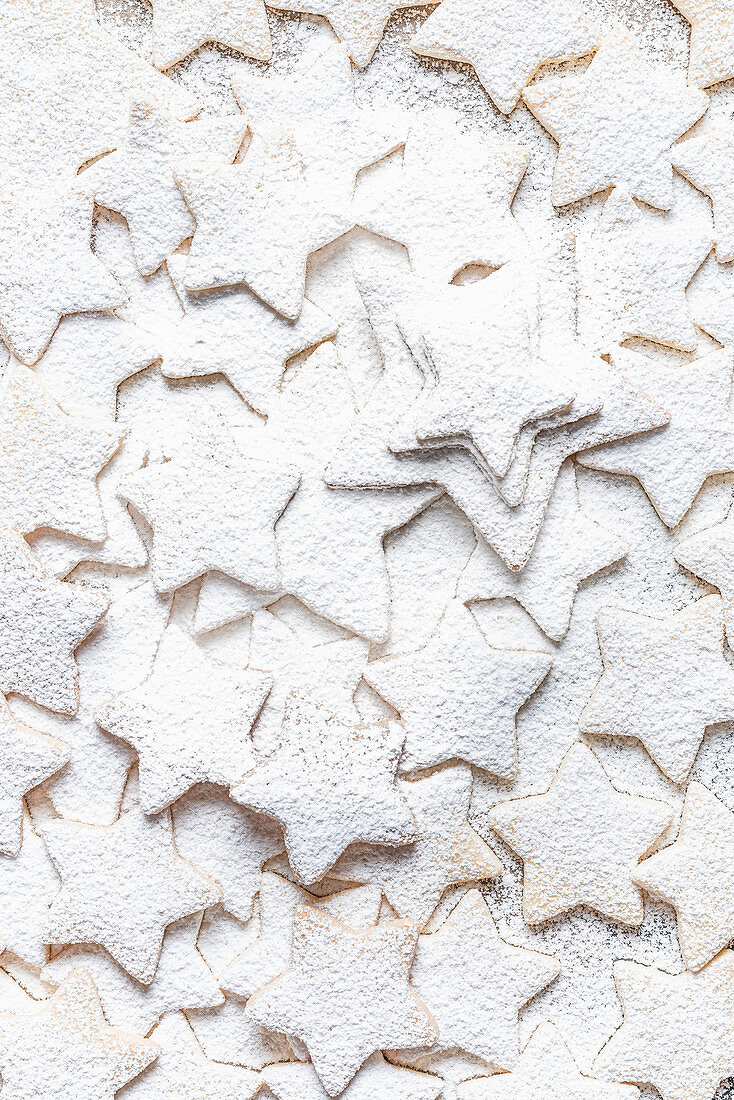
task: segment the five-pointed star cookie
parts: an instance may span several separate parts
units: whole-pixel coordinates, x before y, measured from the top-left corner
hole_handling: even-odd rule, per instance
[[[712,1100],[720,1082],[734,1074],[732,1046],[734,1039],[734,952],[726,950],[699,972],[686,971],[672,975],[656,968],[631,962],[617,962],[613,970],[624,1013],[624,1021],[601,1051],[594,1063],[594,1072],[629,1082],[654,1085],[664,1100]]]
[[[62,819],[47,821],[43,827],[43,837],[62,880],[62,889],[51,905],[44,937],[51,944],[96,943],[106,948],[112,957],[139,981],[149,984],[155,975],[166,925],[216,903],[222,895],[217,885],[176,853],[169,816],[147,817],[137,808],[123,812],[112,826],[92,826]]]
[[[677,543],[674,552],[675,560],[690,572],[716,586],[721,592],[725,627],[729,644],[734,643],[734,509],[730,509],[725,521],[700,530]]]
[[[343,42],[352,61],[359,68],[365,68],[370,62],[381,39],[388,21],[394,12],[400,9],[422,7],[435,0],[371,0],[366,4],[361,0],[275,0],[271,6],[294,12],[322,16],[327,19],[338,39]]]
[[[521,92],[543,63],[568,61],[591,52],[599,45],[600,34],[579,6],[567,0],[555,3],[551,9],[543,0],[525,0],[521,3],[506,4],[499,0],[444,0],[439,8],[431,14],[410,43],[412,49],[422,56],[468,63],[473,66],[480,81],[497,108],[508,115],[517,104]]]
[[[468,288],[426,284],[427,294],[399,314],[398,322],[409,343],[420,343],[433,375],[405,415],[401,417],[389,443],[393,452],[413,449],[415,444],[460,443],[475,452],[479,461],[500,479],[509,471],[518,435],[523,427],[543,417],[567,410],[576,397],[572,384],[538,354],[526,296],[520,284],[520,269],[509,266]]]
[[[467,821],[472,789],[471,769],[466,764],[442,769],[422,779],[400,784],[415,818],[418,837],[412,845],[397,849],[370,849],[356,845],[345,854],[334,869],[334,878],[373,883],[380,887],[398,917],[417,921],[422,928],[427,922],[446,888],[452,885],[497,878],[502,872],[502,864]]]
[[[122,214],[128,223],[133,251],[139,271],[145,276],[154,272],[173,251],[195,231],[195,223],[174,179],[174,170],[181,168],[189,161],[230,164],[234,159],[247,129],[246,120],[240,115],[207,118],[187,123],[145,101],[136,100],[131,103],[129,130],[126,140],[112,153],[98,161],[80,177],[83,184],[92,190],[96,203]],[[179,11],[185,10],[176,2]]]
[[[52,713],[15,696],[10,701],[14,716],[27,724],[67,743],[72,751],[69,763],[46,782],[45,789],[57,813],[62,817],[99,825],[110,825],[118,816],[128,772],[135,759],[131,747],[101,730],[94,718],[95,710],[115,693],[136,685],[149,673],[170,610],[170,600],[158,595],[146,581],[112,601],[105,617],[82,643],[76,653],[79,676],[79,709],[72,717]]]
[[[676,144],[673,148],[673,164],[694,186],[711,197],[714,219],[714,237],[717,258],[722,264],[734,260],[734,184],[731,179],[734,168],[734,140],[728,128],[720,126],[710,129],[702,135]],[[734,75],[734,52],[732,58],[732,75]],[[734,28],[732,32],[732,46],[734,46]]]
[[[164,1018],[155,1028],[150,1036],[151,1041],[160,1045],[161,1051],[154,1064],[132,1082],[124,1094],[130,1100],[157,1100],[166,1095],[182,1100],[201,1100],[205,1097],[215,1097],[219,1100],[250,1100],[259,1090],[261,1082],[258,1074],[242,1067],[222,1064],[211,1060],[204,1055],[185,1016],[181,1013],[172,1013]]]
[[[260,888],[262,866],[266,861],[285,851],[281,830],[265,817],[233,802],[221,789],[207,785],[196,787],[177,801],[172,810],[175,842],[179,854],[216,881],[222,890],[222,906],[243,922],[250,920],[254,900]]]
[[[0,946],[37,969],[47,961],[47,947],[42,939],[50,903],[59,891],[59,879],[41,836],[36,833],[28,810],[24,808],[22,820],[22,840],[19,852],[13,856],[0,855],[0,892],[3,902],[0,912]]]
[[[507,142],[489,142],[476,135],[463,134],[452,119],[438,125],[419,124],[412,127],[406,141],[402,171],[396,186],[381,189],[364,199],[356,198],[356,220],[361,226],[405,244],[415,273],[449,283],[463,267],[474,263],[498,268],[525,247],[525,237],[509,208],[530,159],[526,148]]]
[[[598,618],[599,639],[605,670],[580,718],[581,731],[606,736],[637,737],[664,773],[674,782],[682,783],[689,774],[707,727],[734,719],[734,672],[723,654],[724,634],[720,596],[706,596],[665,620],[616,608],[601,608]]]
[[[685,231],[672,214],[665,217],[642,210],[624,187],[616,187],[603,207],[599,220],[591,233],[579,240],[578,261],[580,302],[579,315],[579,333],[588,344],[607,353],[629,337],[641,337],[685,351],[695,351],[700,337],[693,325],[685,290],[710,250],[712,238],[710,226],[696,220],[686,220]]]
[[[90,973],[95,982],[107,1020],[111,1025],[140,1034],[147,1034],[165,1013],[178,1010],[215,1007],[223,1003],[224,998],[217,981],[196,947],[196,940],[201,922],[201,915],[194,915],[171,924],[164,935],[158,967],[151,983],[146,986],[131,977],[100,947],[92,945],[66,947],[42,968],[42,981],[58,986],[73,970],[81,967]]]
[[[140,801],[145,813],[156,814],[168,806],[197,783],[206,781],[227,786],[237,781],[253,764],[250,730],[274,680],[266,674],[223,664],[209,655],[178,627],[171,624],[162,637],[150,677],[139,686],[117,696],[97,711],[95,717],[101,728],[133,745],[139,757]]]
[[[633,196],[653,206],[669,210],[673,200],[670,145],[693,125],[705,112],[709,101],[706,93],[686,86],[682,77],[649,64],[627,33],[620,31],[608,33],[584,75],[550,78],[525,90],[522,97],[537,119],[558,141],[560,148],[554,175],[551,200],[559,207],[612,186],[625,186]]]
[[[644,912],[641,892],[631,879],[632,870],[670,823],[674,809],[662,802],[624,793],[614,788],[593,751],[578,742],[567,752],[547,793],[507,800],[492,808],[487,822],[522,859],[524,865],[523,914],[528,923],[536,923],[584,905],[621,924],[640,925]]]
[[[370,1056],[341,1095],[341,1100],[374,1100],[375,1096],[388,1097],[392,1100],[437,1100],[443,1089],[444,1081],[432,1075],[389,1064],[379,1052]],[[265,1067],[261,1076],[268,1088],[278,1100],[324,1100],[328,1097],[313,1066],[309,1063],[287,1062]]]
[[[253,732],[253,739],[258,751],[269,753],[278,745],[286,700],[291,693],[304,694],[316,692],[316,699],[342,719],[358,721],[359,715],[354,702],[355,693],[362,678],[370,646],[364,638],[345,638],[327,642],[310,640],[268,611],[262,610],[253,614],[249,667],[272,673],[275,683],[264,705]]]
[[[678,933],[685,965],[692,970],[699,970],[734,938],[734,895],[732,891],[734,844],[734,814],[701,783],[691,782],[687,789],[680,830],[675,843],[653,854],[633,871],[633,879],[648,892],[667,901],[675,907],[678,917]]]
[[[620,348],[615,357],[629,379],[642,387],[670,411],[670,423],[656,432],[594,449],[579,456],[580,463],[588,468],[631,475],[639,480],[661,519],[669,527],[675,527],[687,513],[707,477],[712,474],[734,470],[734,430],[729,426],[733,357],[730,349],[717,350],[689,363],[674,364]]]
[[[246,584],[271,590],[278,585],[274,524],[298,485],[298,476],[290,468],[243,457],[220,418],[210,410],[204,409],[195,425],[191,424],[191,437],[171,461],[151,465],[124,479],[119,493],[140,510],[154,531],[151,559],[151,578],[159,592],[174,589],[214,568]]]
[[[319,615],[372,641],[385,641],[389,630],[390,593],[382,546],[387,533],[407,523],[440,493],[434,489],[408,489],[388,491],[345,491],[327,487],[322,473],[354,413],[354,402],[348,376],[338,360],[332,344],[324,344],[311,355],[272,406],[265,430],[238,438],[244,453],[295,467],[300,475],[299,487],[275,527],[282,591],[291,593]]]
[[[76,1100],[113,1100],[118,1090],[156,1059],[160,1050],[156,1044],[108,1025],[92,978],[84,969],[73,971],[52,996],[29,1011],[0,1013],[0,1068],[4,1091],[9,1100],[31,1100],[35,1097],[73,1096]]]
[[[273,755],[259,764],[230,791],[233,799],[282,822],[286,845],[292,869],[306,885],[320,879],[349,844],[358,841],[380,844],[401,845],[411,843],[416,837],[415,823],[405,796],[396,785],[395,776],[405,733],[396,722],[369,723],[345,722],[307,696],[291,695],[286,705],[279,747]]]
[[[368,1056],[381,1049],[416,1046],[433,1042],[438,1034],[433,1018],[407,981],[415,948],[417,926],[405,920],[387,921],[373,928],[354,930],[337,919],[309,905],[299,905],[294,916],[291,967],[248,1000],[247,1015],[263,1026],[294,1035],[305,1043],[314,1068],[329,1096],[336,1096],[346,1087]]]
[[[688,79],[690,84],[700,87],[704,87],[727,80],[734,75],[734,5],[731,0],[671,0],[679,12],[691,25]]]
[[[253,132],[265,138],[276,138],[279,133],[292,135],[302,157],[307,178],[314,187],[344,200],[352,197],[357,171],[397,149],[404,139],[405,124],[401,117],[358,108],[355,97],[353,72],[345,47],[333,42],[315,57],[309,55],[287,78],[243,72],[233,79],[233,90]]]
[[[514,777],[517,761],[515,730],[515,714],[542,681],[552,664],[547,653],[495,648],[489,645],[472,614],[457,600],[450,605],[435,634],[424,647],[409,654],[384,657],[368,664],[364,679],[398,711],[405,726],[406,740],[400,767],[406,771],[431,766],[456,757],[505,778]]]
[[[511,572],[484,540],[480,539],[460,579],[457,593],[462,602],[507,598],[514,598],[553,641],[561,641],[568,630],[577,590],[584,581],[623,558],[626,552],[625,544],[593,520],[583,515],[579,505],[573,464],[567,463],[561,470],[538,537],[528,564],[522,572]]]
[[[561,969],[555,957],[507,944],[500,936],[486,903],[478,890],[469,890],[435,933],[419,935],[412,975],[413,984],[437,1022],[439,1049],[457,1048],[485,1059],[499,1068],[507,1070],[513,1067],[519,1054],[519,1034],[518,1015],[523,1006],[554,979]]]
[[[125,296],[119,284],[91,251],[90,240],[93,199],[88,191],[77,186],[66,191],[37,193],[34,197],[21,199],[6,193],[0,200],[0,334],[17,358],[30,365],[38,360],[46,348],[63,315],[113,308],[124,304]]]
[[[264,415],[268,415],[280,388],[287,360],[336,335],[337,323],[323,311],[306,299],[297,320],[288,320],[270,308],[244,285],[190,294],[182,283],[187,258],[179,252],[168,259],[167,266],[184,311],[182,321],[171,330],[169,344],[165,347],[161,369],[166,378],[191,378],[223,373],[252,409]]]
[[[73,315],[63,318],[43,355],[35,365],[34,372],[45,388],[65,411],[108,421],[115,420],[118,386],[132,375],[144,369],[161,356],[161,341],[144,329],[112,314],[99,312]]]
[[[272,56],[272,47],[264,0],[230,0],[225,4],[210,0],[153,0],[153,60],[156,68],[165,70],[206,43],[217,42],[260,61],[269,61]]]
[[[0,692],[16,692],[41,706],[66,714],[74,714],[78,706],[78,674],[73,652],[104,614],[110,601],[103,593],[58,580],[44,570],[25,542],[14,530],[0,528]]]
[[[303,306],[307,257],[346,232],[350,225],[328,211],[322,195],[309,184],[298,149],[290,137],[281,136],[267,142],[255,135],[241,164],[218,166],[191,166],[176,172],[177,181],[197,222],[183,283],[190,290],[202,290],[244,282],[267,304],[293,321]]]
[[[219,978],[222,989],[245,999],[286,971],[291,961],[291,945],[294,915],[298,906],[308,904],[328,913],[353,928],[373,927],[377,922],[381,900],[379,887],[367,886],[343,891],[320,898],[314,897],[294,884],[273,873],[267,872],[262,875],[260,895],[260,929],[257,939],[226,967]]]
[[[561,1034],[551,1022],[545,1022],[536,1028],[511,1074],[498,1074],[491,1077],[477,1077],[458,1086],[457,1100],[550,1100],[555,1097],[565,1100],[637,1100],[639,1093],[635,1087],[590,1077],[580,1072]]]
[[[3,64],[0,73],[0,184],[28,190],[28,180],[71,181],[80,166],[116,146],[126,131],[131,96],[142,97],[187,119],[198,113],[198,103],[182,86],[162,76],[115,36],[102,29],[97,21],[93,0],[56,0],[51,6],[44,0],[16,0],[0,12],[0,31],[3,43]]]
[[[14,362],[7,369],[0,385],[0,523],[25,534],[44,528],[95,541],[104,539],[107,532],[95,478],[121,445],[122,432],[113,424],[108,427],[68,416],[41,386],[33,371]]]
[[[62,742],[35,730],[15,719],[4,697],[0,694],[0,854],[7,856],[16,856],[21,846],[21,827],[24,795],[56,772],[67,763],[70,757],[69,747]]]

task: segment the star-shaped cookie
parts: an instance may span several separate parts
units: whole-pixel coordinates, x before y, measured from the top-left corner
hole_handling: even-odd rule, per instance
[[[150,1035],[150,1041],[159,1044],[161,1051],[154,1064],[132,1082],[125,1091],[129,1100],[157,1100],[166,1095],[182,1100],[200,1100],[204,1097],[216,1097],[220,1100],[249,1100],[259,1091],[261,1082],[258,1074],[249,1069],[215,1062],[205,1056],[186,1018],[181,1012],[168,1014],[155,1028]]]
[[[679,834],[675,842],[644,860],[633,872],[633,879],[650,894],[664,899],[675,907],[678,918],[678,933],[685,965],[692,970],[699,970],[734,938],[734,904],[732,900],[732,856],[734,852],[734,814],[702,784],[692,781],[687,789]]]
[[[359,68],[365,68],[370,62],[381,39],[388,21],[394,12],[400,9],[422,7],[433,2],[433,0],[371,0],[367,5],[361,0],[276,0],[271,6],[294,12],[322,16],[327,19],[338,39],[343,42],[352,61]]]
[[[524,864],[523,915],[528,923],[537,923],[584,905],[614,921],[635,926],[641,923],[644,911],[641,892],[630,877],[636,865],[670,824],[674,809],[665,803],[621,792],[613,786],[595,755],[588,747],[578,742],[567,752],[547,793],[506,800],[492,808],[487,822],[522,859]]]
[[[455,757],[506,778],[513,778],[517,765],[515,714],[542,681],[552,664],[547,653],[495,648],[489,645],[471,613],[458,600],[450,605],[435,634],[424,647],[409,654],[393,655],[370,662],[363,678],[398,711],[405,726],[406,742],[400,765],[405,771],[432,766]]]
[[[410,782],[403,781],[401,785],[414,816],[418,835],[414,843],[403,848],[383,849],[356,845],[347,851],[334,870],[334,878],[372,883],[380,888],[398,917],[417,921],[424,928],[447,886],[496,878],[502,873],[502,864],[469,823],[467,818],[472,790],[471,769],[464,764],[441,769],[422,779]]]
[[[233,799],[282,823],[291,867],[306,885],[320,879],[349,844],[356,841],[397,845],[412,843],[416,836],[415,822],[404,795],[395,784],[395,775],[405,733],[396,722],[365,724],[343,721],[308,697],[293,694],[286,705],[279,748],[231,789]]]
[[[677,526],[689,510],[702,485],[711,474],[734,470],[734,430],[729,426],[733,355],[730,349],[718,349],[690,362],[680,364],[645,356],[620,348],[614,356],[627,377],[643,388],[670,411],[670,422],[659,431],[590,450],[579,456],[580,464],[589,468],[634,476],[639,480],[661,519],[669,527]]]
[[[341,1095],[342,1100],[373,1100],[378,1096],[388,1097],[392,1100],[437,1100],[443,1088],[443,1080],[432,1075],[393,1065],[387,1062],[379,1052],[369,1057]],[[278,1100],[325,1100],[328,1096],[320,1082],[318,1075],[310,1063],[286,1062],[265,1067],[261,1076],[268,1088]]]
[[[35,365],[34,372],[44,387],[65,411],[107,421],[115,421],[117,408],[117,389],[122,382],[160,358],[162,353],[160,339],[142,328],[110,313],[94,312],[63,317],[43,355]]]
[[[734,510],[730,509],[725,521],[702,529],[678,542],[674,550],[675,560],[690,572],[717,587],[721,593],[725,627],[729,644],[734,643]]]
[[[78,186],[55,192],[46,190],[22,199],[7,193],[0,198],[0,334],[14,355],[24,363],[33,365],[45,350],[62,316],[87,311],[111,309],[125,304],[125,296],[121,287],[91,249],[90,240],[93,199],[87,190]]]
[[[160,1048],[152,1042],[108,1025],[92,978],[85,970],[79,969],[71,973],[55,993],[30,1011],[0,1012],[0,1071],[6,1096],[15,1100],[30,1100],[34,1097],[72,1096],[77,1100],[113,1100],[118,1090],[155,1060]]]
[[[653,967],[625,961],[615,963],[614,975],[625,1019],[594,1061],[594,1072],[629,1082],[654,1085],[664,1100],[712,1100],[720,1082],[734,1074],[732,1043],[734,1039],[734,952],[726,950],[698,973],[687,971],[672,975]]]
[[[134,746],[139,758],[140,802],[145,813],[158,814],[198,782],[209,782],[227,786],[235,782],[254,765],[250,731],[273,682],[271,676],[248,669],[240,669],[217,661],[175,625],[169,626],[162,637],[150,677],[139,686],[117,696],[96,712],[96,719],[101,728]]]
[[[158,591],[173,590],[211,569],[217,569],[246,584],[270,590],[278,585],[274,524],[298,485],[298,476],[292,469],[257,460],[243,458],[223,422],[212,410],[203,409],[196,425],[190,424],[191,436],[170,462],[152,464],[123,480],[119,493],[142,512],[154,531],[151,559],[151,577]]]
[[[119,448],[123,433],[114,424],[107,426],[68,416],[41,386],[33,371],[14,362],[7,368],[0,387],[0,523],[24,534],[45,528],[92,541],[103,540],[107,534],[96,482],[97,475]]]
[[[552,188],[552,201],[560,207],[612,186],[625,186],[633,196],[655,207],[669,209],[673,200],[670,146],[705,113],[709,100],[704,92],[687,86],[679,75],[649,63],[626,31],[614,31],[607,34],[587,70],[581,76],[552,77],[526,89],[522,97],[534,115],[560,144]]]
[[[27,191],[31,180],[43,180],[48,184],[73,180],[79,167],[115,147],[122,140],[127,126],[130,98],[141,96],[183,118],[191,118],[199,110],[196,100],[183,86],[161,75],[135,52],[122,45],[120,38],[101,29],[92,0],[56,0],[50,7],[46,0],[16,0],[0,12],[0,32],[4,46],[0,86],[1,121],[0,130],[0,184]]]
[[[582,513],[579,504],[573,463],[566,463],[560,472],[537,540],[528,564],[522,572],[511,572],[484,540],[480,539],[460,579],[457,594],[464,603],[482,600],[512,598],[522,606],[552,641],[560,642],[568,630],[577,590],[582,583],[624,557],[627,548],[619,538]]]
[[[187,0],[183,5],[177,0],[153,0],[153,62],[158,69],[165,70],[207,42],[216,42],[260,61],[269,61],[272,56],[272,47],[264,0],[229,0],[225,5],[213,0]]]
[[[62,888],[51,906],[44,938],[50,944],[99,943],[137,980],[148,985],[155,975],[166,925],[216,903],[222,895],[217,885],[176,853],[169,816],[146,817],[139,808],[124,811],[112,826],[92,826],[62,819],[46,821],[42,834],[62,880]]]
[[[189,294],[182,283],[187,257],[178,252],[168,259],[167,266],[185,314],[179,324],[172,328],[160,368],[166,378],[192,378],[222,373],[252,408],[265,416],[269,413],[279,391],[288,360],[334,336],[337,326],[335,321],[306,298],[297,320],[289,320],[274,311],[244,285]]]
[[[439,8],[432,13],[411,41],[410,46],[418,55],[470,64],[496,107],[506,115],[515,108],[523,88],[528,84],[540,66],[546,63],[567,61],[594,51],[600,41],[600,33],[577,4],[564,0],[550,8],[543,0],[525,0],[521,3],[507,4],[499,0],[444,0]]]
[[[300,476],[299,486],[275,528],[282,591],[291,593],[322,617],[372,641],[384,641],[389,631],[390,594],[382,543],[389,532],[407,523],[440,493],[432,488],[355,492],[328,488],[322,474],[354,412],[354,400],[347,372],[342,368],[332,344],[324,344],[309,357],[272,405],[265,430],[237,437],[244,453],[296,468]]]
[[[734,74],[734,5],[731,0],[672,0],[673,4],[684,18],[691,24],[688,78],[690,84],[700,87],[705,87],[730,79]]]
[[[603,208],[598,222],[591,233],[579,238],[578,256],[579,288],[579,331],[584,341],[604,352],[616,351],[616,345],[630,337],[641,337],[685,351],[695,351],[701,336],[693,326],[685,290],[710,250],[712,239],[711,226],[696,218],[688,218],[682,223],[676,212],[665,217],[642,209],[622,186],[615,187]]]
[[[530,159],[526,148],[507,142],[490,142],[474,134],[461,133],[452,117],[443,123],[422,123],[412,126],[405,144],[402,170],[397,183],[356,199],[356,219],[359,225],[406,245],[413,270],[420,275],[449,283],[460,270],[471,263],[499,267],[525,247],[525,237],[509,208]]]
[[[25,542],[14,530],[0,528],[0,692],[16,692],[41,706],[66,714],[74,714],[78,706],[78,674],[73,652],[107,610],[108,598],[102,592],[58,580],[44,570]]]
[[[551,1022],[545,1022],[537,1027],[530,1038],[516,1066],[510,1074],[498,1074],[491,1077],[477,1077],[460,1085],[457,1090],[457,1100],[547,1100],[555,1096],[564,1100],[638,1100],[639,1092],[635,1087],[590,1077],[580,1072],[560,1032]]]
[[[195,223],[174,179],[174,171],[190,161],[229,164],[233,161],[247,130],[246,120],[239,115],[206,118],[187,123],[145,101],[136,100],[131,103],[129,129],[126,139],[115,151],[98,161],[79,178],[93,192],[96,203],[122,214],[126,220],[130,231],[132,248],[139,271],[144,275],[153,273],[180,244],[194,233]],[[189,11],[171,0],[157,0],[153,13],[166,4],[180,12]]]
[[[294,884],[276,874],[265,872],[262,876],[260,895],[260,931],[254,942],[226,966],[219,979],[223,991],[247,998],[284,972],[291,963],[291,946],[294,916],[298,906],[307,904],[331,915],[353,928],[373,927],[377,922],[381,901],[381,893],[378,887],[368,886],[345,890],[319,898],[314,897]]]
[[[435,933],[419,935],[412,975],[415,989],[437,1021],[439,1049],[447,1050],[456,1047],[506,1070],[514,1067],[519,1051],[518,1013],[528,1001],[553,981],[561,969],[557,959],[549,955],[509,945],[500,937],[486,902],[478,890],[469,890]]]
[[[267,818],[233,802],[220,788],[208,784],[197,786],[176,801],[172,809],[175,844],[179,854],[217,882],[222,891],[222,906],[243,923],[250,919],[255,898],[260,888],[262,867],[268,860],[284,851],[284,844],[280,828]]]
[[[325,205],[323,196],[307,182],[303,163],[293,139],[281,135],[268,143],[255,135],[241,164],[185,167],[176,173],[176,179],[197,223],[183,282],[188,290],[202,290],[244,282],[267,304],[290,320],[297,318],[303,305],[307,257],[346,232],[350,224],[332,214]]]
[[[313,1066],[329,1096],[336,1096],[347,1086],[365,1060],[380,1049],[433,1043],[438,1030],[428,1010],[409,985],[409,974],[415,948],[417,926],[404,920],[388,921],[369,929],[353,930],[338,919],[307,905],[298,905],[294,916],[291,967],[248,1000],[247,1014],[260,1025],[297,1036],[306,1044]]]
[[[195,946],[202,916],[196,914],[171,924],[164,935],[159,962],[154,979],[147,987],[131,977],[100,947],[92,945],[66,947],[42,968],[42,980],[52,985],[58,985],[74,970],[81,967],[90,973],[95,982],[107,1020],[112,1025],[132,1032],[146,1035],[165,1013],[183,1009],[197,1009],[217,1006],[223,1003],[224,998],[214,975]]]
[[[69,747],[61,741],[34,730],[15,719],[4,697],[0,694],[0,854],[6,856],[17,856],[21,846],[21,827],[24,795],[56,772],[67,763],[70,757]]]
[[[315,56],[308,53],[287,78],[271,75],[266,77],[254,72],[241,72],[233,79],[233,89],[252,132],[270,140],[283,133],[292,136],[303,159],[306,176],[310,184],[323,193],[333,194],[337,200],[347,200],[352,196],[356,176],[359,170],[397,149],[404,139],[405,125],[401,115],[360,108],[356,104],[353,72],[345,46],[332,42]]]
[[[712,127],[700,136],[676,144],[673,148],[673,164],[694,186],[711,197],[714,219],[714,237],[717,259],[723,263],[730,262],[734,257],[734,185],[731,180],[734,167],[734,139],[726,126]],[[734,52],[732,57],[732,75],[734,75]],[[732,47],[734,51],[734,32],[732,30]]]
[[[605,670],[579,720],[581,731],[606,736],[637,737],[664,773],[675,783],[682,783],[688,777],[707,727],[734,719],[734,672],[723,654],[724,634],[720,596],[707,596],[665,619],[616,608],[601,608],[598,618],[599,641]]]

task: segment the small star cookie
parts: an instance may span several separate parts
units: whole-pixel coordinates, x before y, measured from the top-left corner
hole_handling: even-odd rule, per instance
[[[31,1100],[35,1097],[72,1096],[77,1100],[113,1100],[118,1090],[155,1060],[160,1048],[153,1042],[124,1032],[107,1024],[93,980],[84,969],[74,970],[51,997],[35,1006],[32,1011],[0,1012],[0,1068],[4,1091],[10,1100]]]
[[[692,603],[679,612],[664,619],[616,608],[601,608],[598,618],[599,641],[604,665],[604,672],[579,720],[582,732],[615,737],[637,737],[664,773],[675,783],[682,783],[688,778],[707,726],[734,720],[734,672],[723,654],[724,634],[720,596],[709,596]]]
[[[552,663],[547,653],[494,648],[490,646],[471,613],[458,601],[450,605],[432,638],[424,647],[412,653],[388,656],[369,663],[364,679],[398,711],[405,726],[406,742],[400,766],[404,771],[428,767],[457,757],[505,778],[513,778],[517,764],[515,717],[518,710],[544,679]]]
[[[698,87],[706,87],[730,79],[734,74],[734,3],[730,0],[672,0],[673,4],[684,18],[691,24],[690,49],[688,72],[689,83]]]
[[[420,780],[400,783],[415,819],[418,835],[414,844],[398,849],[367,848],[356,845],[349,849],[335,867],[334,878],[373,883],[381,889],[397,916],[416,921],[424,928],[447,887],[458,884],[496,878],[502,873],[502,864],[469,823],[467,818],[472,790],[471,770],[466,764],[441,769]]]
[[[734,894],[732,889],[734,844],[734,814],[701,783],[691,782],[687,788],[679,835],[673,844],[655,853],[633,870],[633,880],[650,894],[664,899],[675,907],[678,917],[678,933],[685,965],[692,970],[699,970],[734,938]]]
[[[654,967],[618,961],[613,969],[625,1019],[594,1061],[594,1072],[631,1082],[654,1085],[664,1100],[712,1100],[720,1082],[734,1074],[732,1047],[734,1040],[734,952],[725,950],[699,972],[686,971],[672,975]]]
[[[47,821],[43,827],[43,837],[62,880],[62,889],[51,905],[44,937],[50,944],[99,943],[137,980],[148,985],[155,975],[166,925],[218,902],[222,894],[214,882],[178,856],[174,846],[170,821],[166,814],[148,818],[137,808],[125,811],[111,826],[92,826],[62,819]]]
[[[437,1038],[437,1028],[430,1013],[408,983],[415,946],[417,927],[408,921],[387,921],[373,928],[353,930],[339,920],[309,905],[298,905],[294,918],[291,965],[285,972],[249,999],[246,1012],[258,1024],[297,1036],[306,1044],[313,1066],[329,1096],[340,1094],[369,1056],[380,1049],[429,1044]]]
[[[411,843],[417,836],[414,819],[404,795],[395,784],[395,775],[405,733],[397,723],[378,722],[369,725],[341,720],[324,707],[305,696],[291,695],[286,705],[279,747],[269,758],[260,763],[230,791],[235,800],[282,823],[291,867],[306,885],[321,878],[351,842],[360,841],[376,844],[402,845]]]
[[[528,923],[537,923],[584,905],[612,920],[637,927],[644,916],[642,894],[631,878],[636,864],[670,824],[674,810],[665,803],[624,793],[613,786],[592,750],[578,742],[567,752],[547,793],[506,800],[491,809],[487,822],[524,861],[523,914]]]
[[[552,8],[542,0],[524,0],[520,3],[507,4],[499,0],[445,0],[431,15],[409,44],[418,55],[470,64],[496,107],[504,114],[509,114],[515,107],[522,91],[541,65],[550,62],[563,62],[591,53],[600,43],[600,34],[579,6],[567,0],[554,3]]]
[[[714,217],[714,237],[717,259],[724,264],[734,259],[734,184],[731,179],[734,168],[734,138],[727,127],[712,127],[702,135],[673,145],[673,165],[680,172],[696,187],[711,198]],[[732,57],[732,75],[734,75],[734,51]],[[734,25],[732,32],[732,46],[734,50]]]
[[[526,89],[522,96],[533,114],[560,144],[551,194],[554,205],[563,206],[612,186],[625,186],[632,196],[658,208],[669,209],[673,202],[671,144],[691,128],[707,109],[708,97],[703,91],[686,86],[681,76],[649,64],[628,34],[619,30],[606,35],[590,66],[581,76],[552,77]]]
[[[439,1049],[446,1050],[456,1047],[506,1070],[515,1066],[519,1051],[518,1013],[528,1001],[553,981],[561,969],[555,957],[508,944],[501,938],[485,901],[478,890],[469,890],[435,933],[419,935],[412,978],[416,991],[437,1021]]]
[[[44,352],[62,316],[87,311],[111,309],[124,304],[126,295],[105,266],[91,251],[90,240],[93,199],[87,190],[77,186],[64,191],[46,191],[21,199],[7,193],[0,198],[0,334],[14,355],[24,363],[33,365]]]

